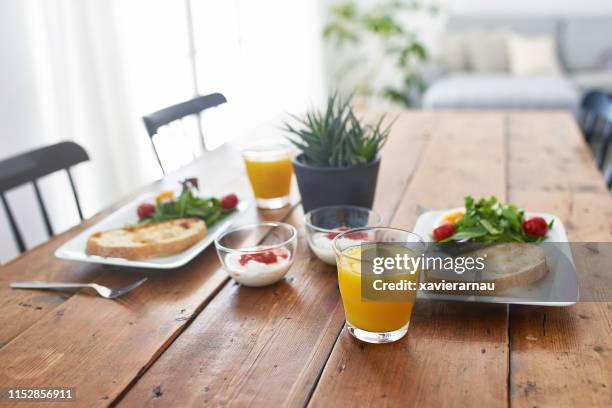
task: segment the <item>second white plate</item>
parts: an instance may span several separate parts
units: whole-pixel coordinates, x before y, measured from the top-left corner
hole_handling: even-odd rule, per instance
[[[553,228],[549,231],[547,239],[543,242],[568,243],[554,246],[543,246],[546,253],[549,272],[544,278],[530,285],[526,288],[519,288],[507,291],[499,296],[465,296],[441,294],[429,292],[418,292],[418,298],[445,300],[454,300],[472,302],[512,304],[540,305],[551,306],[566,306],[574,304],[579,300],[579,286],[575,268],[565,229],[560,219],[553,215],[545,213],[526,212],[525,217],[541,216],[548,222],[554,219]],[[434,226],[441,216],[452,210],[432,211],[423,213],[417,220],[413,231],[427,242],[433,242],[432,233]],[[558,299],[553,301],[549,301],[544,299]],[[557,247],[561,251],[556,251]]]

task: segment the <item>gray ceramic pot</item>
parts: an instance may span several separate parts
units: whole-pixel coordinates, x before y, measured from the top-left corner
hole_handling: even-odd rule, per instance
[[[342,168],[322,167],[312,166],[303,162],[303,153],[294,158],[293,165],[302,201],[302,205],[305,213],[315,208],[333,205],[351,205],[372,208],[376,189],[377,178],[380,165],[380,157],[378,156],[371,162],[364,165]]]

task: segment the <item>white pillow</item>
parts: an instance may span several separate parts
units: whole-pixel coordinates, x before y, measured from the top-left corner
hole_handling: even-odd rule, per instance
[[[507,72],[509,68],[507,45],[507,39],[509,35],[507,31],[500,29],[475,28],[467,31],[467,50],[469,62],[469,67],[475,72]]]
[[[466,34],[463,32],[447,32],[442,35],[440,39],[441,57],[442,63],[445,68],[451,71],[465,71],[469,68],[468,63],[468,58],[466,45]]]
[[[561,67],[557,56],[555,40],[550,36],[546,36],[530,37],[517,34],[511,34],[507,40],[508,56],[511,74],[519,75],[555,74],[561,72]]]

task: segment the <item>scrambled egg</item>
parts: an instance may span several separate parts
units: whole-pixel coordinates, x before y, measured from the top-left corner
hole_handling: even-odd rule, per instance
[[[455,223],[464,217],[466,211],[462,210],[458,210],[447,214],[443,215],[442,220],[450,222],[454,224]]]

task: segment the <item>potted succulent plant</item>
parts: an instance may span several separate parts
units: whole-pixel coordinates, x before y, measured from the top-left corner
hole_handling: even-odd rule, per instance
[[[297,124],[285,123],[285,130],[292,135],[288,138],[301,152],[292,160],[305,213],[315,208],[331,205],[353,205],[371,208],[374,198],[380,161],[379,151],[385,143],[390,132],[391,124],[383,129],[384,114],[375,125],[363,124],[356,116],[351,105],[351,98],[344,100],[337,93],[329,98],[324,111],[314,110],[308,112],[303,116],[294,116]]]

